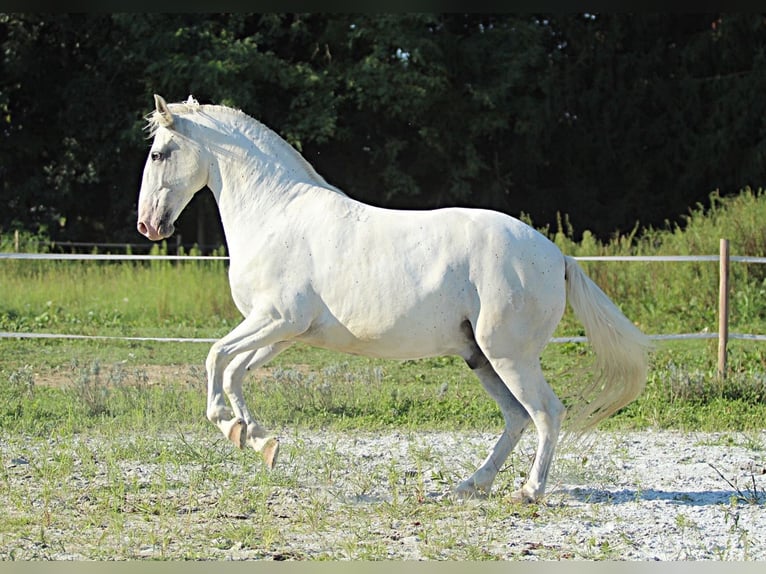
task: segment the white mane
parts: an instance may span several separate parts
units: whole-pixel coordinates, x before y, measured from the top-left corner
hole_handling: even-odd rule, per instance
[[[190,95],[186,102],[168,104],[169,108],[174,115],[185,116],[192,121],[195,113],[201,112],[206,113],[245,135],[256,134],[266,144],[292,158],[305,169],[310,178],[320,185],[340,193],[341,191],[328,183],[298,151],[279,135],[264,124],[248,115],[240,110],[224,106],[208,104],[202,105]],[[153,138],[160,127],[166,127],[163,116],[156,110],[146,116],[147,125],[145,129],[149,132],[149,138]]]

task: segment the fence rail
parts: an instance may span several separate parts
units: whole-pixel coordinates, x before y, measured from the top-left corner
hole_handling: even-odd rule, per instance
[[[181,255],[118,254],[84,254],[74,253],[70,254],[52,253],[32,253],[0,252],[0,259],[15,260],[103,260],[107,261],[156,260],[181,261],[198,260],[228,260],[229,256]],[[720,261],[720,255],[659,255],[657,256],[579,256],[573,257],[579,261],[622,261],[645,262],[709,262]],[[730,256],[729,261],[734,262],[760,264],[766,264],[766,257],[744,256]]]
[[[137,254],[69,254],[47,253],[22,253],[0,252],[0,259],[13,260],[88,260],[92,261],[96,260],[105,261],[138,261],[149,260],[182,261],[205,260],[228,260],[229,256],[177,255],[159,255]]]
[[[23,245],[54,250],[68,249],[74,252],[79,250],[110,249],[125,250],[126,254],[135,250],[142,251],[150,251],[156,244],[147,240],[140,243],[118,242],[101,243],[69,241],[36,241],[24,241]],[[182,249],[197,249],[207,252],[213,251],[223,246],[219,243],[214,244],[184,243],[180,233],[174,233],[174,241],[164,243],[169,250],[178,252]],[[22,241],[19,231],[14,230],[13,246],[15,252],[21,252]]]
[[[728,320],[729,266],[731,262],[750,264],[766,264],[766,257],[746,256],[730,256],[728,239],[721,239],[719,255],[669,255],[647,256],[578,256],[574,258],[581,261],[679,262],[719,262],[719,300],[718,304],[719,318],[718,333],[657,334],[648,336],[653,340],[718,339],[718,373],[721,378],[726,375],[727,345],[729,340],[733,339],[757,341],[766,341],[766,335],[754,334],[728,333]],[[130,254],[80,254],[0,252],[0,260],[36,260],[133,261],[161,260],[168,261],[198,261],[229,260],[227,256],[160,255]],[[218,339],[200,338],[130,337],[41,333],[0,332],[0,339],[14,338],[43,339],[75,339],[207,343],[213,343]],[[551,339],[551,343],[580,343],[588,341],[586,337],[558,337]]]

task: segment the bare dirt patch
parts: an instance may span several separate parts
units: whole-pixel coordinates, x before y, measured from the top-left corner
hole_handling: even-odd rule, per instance
[[[143,364],[139,365],[124,362],[102,366],[102,373],[117,379],[124,384],[155,384],[176,383],[193,385],[206,384],[206,379],[204,364],[196,365],[185,364],[171,365]],[[78,377],[91,370],[92,366],[75,367],[71,366],[55,367],[56,368],[42,367],[35,368],[32,373],[34,383],[42,386],[61,387],[66,387],[77,381]],[[251,371],[255,377],[269,377],[273,371],[273,367],[265,367]],[[309,371],[309,366],[295,365],[294,369]]]

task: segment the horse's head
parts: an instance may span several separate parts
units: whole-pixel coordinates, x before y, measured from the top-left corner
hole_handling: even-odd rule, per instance
[[[154,138],[144,169],[142,182],[138,203],[138,231],[151,240],[159,240],[170,236],[174,231],[174,223],[182,211],[196,193],[207,184],[209,162],[205,156],[205,152],[201,147],[188,137],[162,97],[155,95],[156,110],[150,119]]]

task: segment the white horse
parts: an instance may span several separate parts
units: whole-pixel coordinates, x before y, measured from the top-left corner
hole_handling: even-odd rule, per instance
[[[153,141],[144,170],[138,205],[138,231],[153,241],[172,235],[175,221],[196,192],[207,185],[216,198],[230,253],[229,277],[233,299],[245,320],[211,347],[206,362],[208,381],[207,417],[239,448],[249,445],[262,454],[269,469],[274,464],[279,444],[248,411],[241,388],[247,370],[261,366],[297,341],[342,352],[395,359],[448,355],[461,356],[502,410],[506,428],[484,463],[455,489],[462,496],[486,495],[503,463],[532,420],[539,436],[536,455],[526,481],[514,497],[527,502],[542,497],[566,409],[544,378],[539,358],[562,316],[568,297],[597,355],[596,378],[583,393],[578,411],[569,415],[575,429],[587,430],[638,396],[645,386],[649,341],[581,270],[577,263],[531,227],[507,215],[487,210],[451,208],[428,211],[402,211],[378,208],[357,202],[326,182],[299,153],[273,131],[236,109],[197,103],[191,96],[185,103],[169,104],[155,95],[156,109],[148,118]]]

